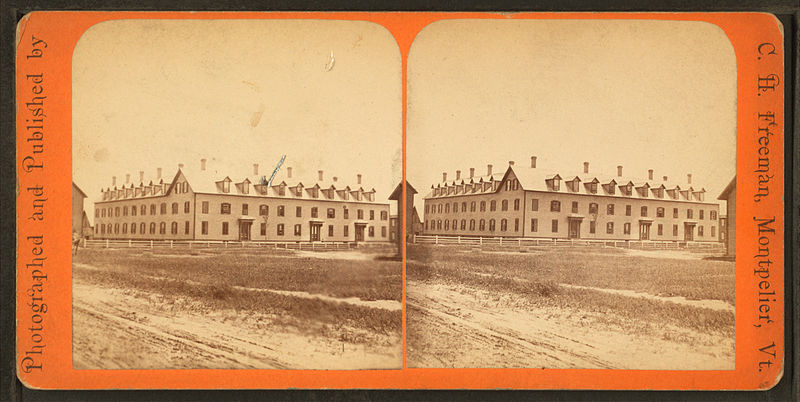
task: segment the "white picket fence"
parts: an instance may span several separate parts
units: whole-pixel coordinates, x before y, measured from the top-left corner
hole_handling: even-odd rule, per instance
[[[215,241],[211,240],[207,241],[191,240],[118,240],[102,239],[100,240],[86,240],[83,246],[87,248],[129,248],[152,249],[207,249],[211,248],[220,249],[241,249],[245,248],[258,249],[268,248],[302,250],[344,250],[358,247],[355,243],[345,242],[284,242],[262,241]]]
[[[662,241],[606,240],[578,239],[563,239],[488,237],[430,235],[418,235],[414,237],[414,242],[418,244],[451,245],[478,246],[498,246],[519,247],[534,246],[567,247],[577,246],[592,247],[607,247],[649,249],[723,249],[725,244],[717,242],[684,242]]]

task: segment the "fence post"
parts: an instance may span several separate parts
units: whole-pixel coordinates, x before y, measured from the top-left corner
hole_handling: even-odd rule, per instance
[[[170,249],[174,248],[173,247],[173,240],[170,240]]]
[[[438,242],[438,235],[435,235],[435,243],[436,245],[440,244]]]
[[[224,241],[223,244],[224,244],[224,248],[227,248],[228,244],[228,241]]]
[[[130,238],[128,244],[129,248],[133,247],[132,246],[132,241]]]
[[[457,236],[457,243],[460,244],[461,244],[461,236]]]
[[[482,239],[483,240],[482,236],[480,236],[479,239],[479,245],[483,246],[482,245],[483,243]]]
[[[499,239],[499,245],[502,246],[503,244],[503,239],[501,236]]]
[[[518,247],[521,247],[521,239],[518,239]]]
[[[109,248],[109,239],[106,239],[105,246],[105,248]]]

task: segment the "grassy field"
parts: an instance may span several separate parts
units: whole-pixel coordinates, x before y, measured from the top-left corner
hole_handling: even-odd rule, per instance
[[[185,299],[195,300],[210,309],[230,309],[243,312],[251,311],[268,314],[284,324],[294,326],[301,330],[319,332],[326,328],[345,325],[384,334],[401,332],[401,312],[311,298],[300,299],[293,296],[258,290],[297,291],[339,298],[355,297],[364,300],[401,300],[402,284],[401,264],[395,261],[322,259],[318,258],[289,257],[287,251],[261,250],[252,252],[236,251],[211,251],[203,253],[167,250],[158,251],[89,249],[80,251],[73,261],[76,265],[73,275],[78,280],[100,286],[154,294],[172,303]],[[102,269],[82,269],[86,266]]]
[[[681,296],[691,300],[719,300],[733,304],[735,292],[735,269],[733,263],[698,259],[671,259],[631,256],[618,249],[596,249],[576,248],[544,249],[540,252],[515,254],[487,253],[452,247],[415,246],[408,249],[407,277],[409,281],[469,286],[503,294],[512,294],[537,306],[548,306],[608,315],[609,319],[622,326],[645,328],[651,323],[665,323],[733,336],[734,313],[730,311],[701,308],[653,299],[633,297],[590,289],[579,289],[559,286],[563,284],[604,289],[633,291],[662,297]]]

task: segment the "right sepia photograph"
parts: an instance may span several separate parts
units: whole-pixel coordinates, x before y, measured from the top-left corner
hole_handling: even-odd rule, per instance
[[[735,370],[735,358],[736,55],[726,34],[716,25],[700,22],[637,20],[449,20],[432,23],[418,34],[408,55],[407,96],[407,240],[406,295],[407,366],[414,368],[575,368],[689,370]]]

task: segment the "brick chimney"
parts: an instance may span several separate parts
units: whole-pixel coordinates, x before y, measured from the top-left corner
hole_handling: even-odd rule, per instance
[[[513,160],[508,162],[509,166],[514,166],[515,162]]]
[[[648,172],[648,178],[649,180],[653,180],[654,175],[654,171],[653,169],[649,169]]]
[[[362,174],[358,173],[360,174],[357,174],[357,184],[359,184],[359,186],[362,182]]]
[[[583,162],[583,172],[584,174],[588,174],[589,172],[589,162]]]
[[[461,172],[460,170],[456,170],[456,180],[460,180],[461,178]]]
[[[139,179],[140,183],[143,183],[144,179],[144,171],[139,171]]]
[[[286,169],[286,177],[287,179],[291,179],[292,177],[292,168],[291,166],[287,166]]]
[[[666,182],[668,181],[668,176],[663,176],[663,181]]]
[[[206,169],[206,164],[207,160],[204,158],[203,157],[200,161],[200,167],[201,171],[205,171]]]
[[[157,180],[160,180],[162,176],[162,168],[158,167],[160,168],[157,168]]]
[[[447,180],[447,174],[448,173],[444,172],[442,174],[442,182],[446,182]]]
[[[128,184],[130,183],[130,174],[126,174],[126,179],[125,183]]]
[[[623,172],[622,174],[623,167],[622,165],[618,165],[617,168],[617,173],[618,177],[622,177]]]
[[[257,176],[259,174],[258,170],[259,168],[259,164],[255,163],[253,165],[253,174]]]
[[[116,176],[112,176],[112,186],[116,186]]]
[[[537,158],[536,156],[531,156],[531,168],[536,168],[536,164]]]
[[[323,180],[323,170],[318,170],[318,179],[321,183]]]
[[[183,169],[183,163],[179,163],[178,165],[178,169]]]
[[[474,176],[475,168],[470,168],[470,176],[468,177],[473,178]]]
[[[338,177],[335,176],[332,178],[333,182],[337,182],[338,181]]]
[[[492,173],[492,166],[493,165],[489,164],[487,166],[487,175],[491,175]]]
[[[687,175],[687,183],[690,184],[691,184],[692,180],[692,174],[690,173],[688,174]]]

